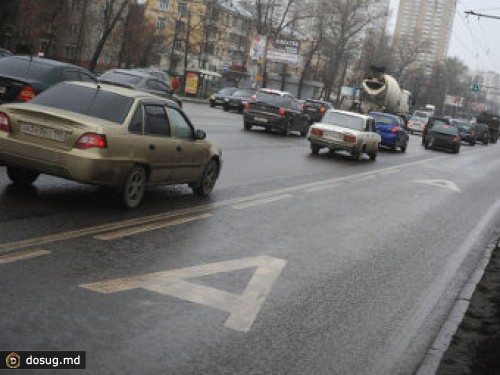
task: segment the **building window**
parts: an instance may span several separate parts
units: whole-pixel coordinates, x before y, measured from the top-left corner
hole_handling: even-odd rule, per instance
[[[156,25],[158,29],[164,29],[166,25],[166,19],[161,17],[157,19],[157,21]]]
[[[176,27],[175,25],[176,32],[183,32],[185,28],[185,23],[182,21],[176,21]]]
[[[188,12],[187,3],[178,3],[178,12],[182,15],[187,15]]]
[[[182,50],[182,41],[180,40],[175,40],[174,43],[174,49],[178,50]]]
[[[168,9],[169,1],[167,0],[160,0],[159,5],[159,9],[162,11],[167,11]]]

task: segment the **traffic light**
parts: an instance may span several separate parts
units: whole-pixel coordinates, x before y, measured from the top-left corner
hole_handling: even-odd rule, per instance
[[[475,84],[472,86],[472,91],[477,92],[479,91],[479,85]]]

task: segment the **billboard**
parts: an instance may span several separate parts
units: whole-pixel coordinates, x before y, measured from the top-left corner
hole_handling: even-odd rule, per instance
[[[264,58],[265,49],[267,37],[266,39],[266,36],[257,34],[253,36],[250,51],[250,58],[253,60],[260,60]]]
[[[300,42],[298,41],[282,39],[269,39],[268,46],[267,55],[267,59],[277,62],[294,65],[298,64],[299,60]]]
[[[446,105],[448,106],[462,108],[463,106],[464,99],[463,97],[447,95],[446,97],[445,104]]]

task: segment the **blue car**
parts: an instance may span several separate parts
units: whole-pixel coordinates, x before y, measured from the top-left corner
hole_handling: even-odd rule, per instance
[[[404,120],[398,116],[386,113],[372,112],[368,114],[373,117],[376,123],[375,126],[377,132],[381,137],[381,145],[388,147],[395,151],[399,147],[402,153],[406,151],[409,140],[409,136],[405,128]]]

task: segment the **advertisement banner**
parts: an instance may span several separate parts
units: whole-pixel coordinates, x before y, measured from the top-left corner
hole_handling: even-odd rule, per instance
[[[459,108],[463,107],[464,98],[463,97],[447,95],[446,97],[445,104],[445,105],[455,107],[459,107]]]
[[[188,72],[186,73],[185,84],[185,94],[196,95],[198,90],[198,74],[194,72]]]
[[[252,41],[250,51],[250,56],[252,60],[262,60],[264,57],[266,42],[266,36],[262,35],[254,35],[252,39]]]
[[[267,59],[277,62],[294,65],[298,65],[299,59],[300,43],[299,41],[280,39],[269,39],[267,54]]]

